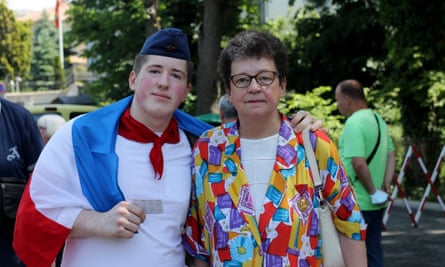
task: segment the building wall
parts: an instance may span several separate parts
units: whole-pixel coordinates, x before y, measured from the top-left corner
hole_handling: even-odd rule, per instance
[[[263,6],[263,16],[262,18],[263,22],[280,17],[286,18],[287,16],[295,14],[295,12],[298,8],[302,7],[305,0],[296,0],[293,6],[289,8],[288,4],[289,0],[272,0],[268,1],[265,1],[264,5]]]

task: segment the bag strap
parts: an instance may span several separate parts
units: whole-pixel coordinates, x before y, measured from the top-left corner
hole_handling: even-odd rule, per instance
[[[377,123],[378,130],[378,134],[377,141],[373,149],[373,150],[366,160],[368,165],[372,160],[375,154],[380,143],[380,127],[379,120],[376,113],[374,111],[374,115]]]
[[[310,135],[309,131],[310,131],[309,127],[307,127],[303,130],[302,134],[303,138],[303,142],[305,150],[306,157],[309,162],[309,166],[311,170],[313,177],[315,187],[319,189],[322,185],[322,183],[316,160],[314,153],[314,152],[310,139]]]
[[[380,135],[381,137],[380,130],[380,125],[379,120],[376,113],[374,111],[373,113],[377,123],[378,134],[376,143],[370,155],[369,155],[366,160],[368,166],[369,165],[373,158],[377,150],[380,143]],[[353,184],[354,184],[357,178],[357,176],[353,176],[355,177],[351,177],[351,180]]]

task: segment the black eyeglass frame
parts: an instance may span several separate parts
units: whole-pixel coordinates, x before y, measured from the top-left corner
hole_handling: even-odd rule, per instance
[[[230,79],[230,80],[235,87],[240,88],[245,88],[249,87],[252,81],[252,79],[256,79],[255,80],[259,85],[264,86],[268,86],[272,84],[275,80],[278,75],[279,80],[281,77],[278,72],[274,71],[270,71],[264,70],[266,71],[261,71],[259,72],[255,75],[250,75],[242,73],[243,74],[236,74],[231,76]],[[265,73],[272,73],[273,75],[271,80],[270,83],[264,83],[264,81],[260,80],[258,80],[258,76]],[[244,77],[249,79],[249,82],[244,86],[238,86],[235,81],[236,80],[233,79],[237,77]]]

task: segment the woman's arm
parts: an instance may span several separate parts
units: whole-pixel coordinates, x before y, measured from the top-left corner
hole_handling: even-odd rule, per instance
[[[365,241],[363,240],[354,240],[347,237],[343,234],[339,234],[340,243],[345,264],[346,267],[367,267],[367,257]]]

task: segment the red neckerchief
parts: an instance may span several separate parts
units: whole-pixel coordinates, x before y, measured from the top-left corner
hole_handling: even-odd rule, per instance
[[[179,132],[178,125],[176,120],[172,118],[168,126],[164,131],[160,137],[151,130],[141,123],[133,118],[130,114],[130,108],[127,108],[123,115],[121,116],[118,130],[118,134],[126,138],[137,142],[146,143],[154,143],[153,147],[149,155],[150,160],[155,172],[155,179],[161,179],[163,172],[163,164],[162,145],[165,143],[179,143]]]

